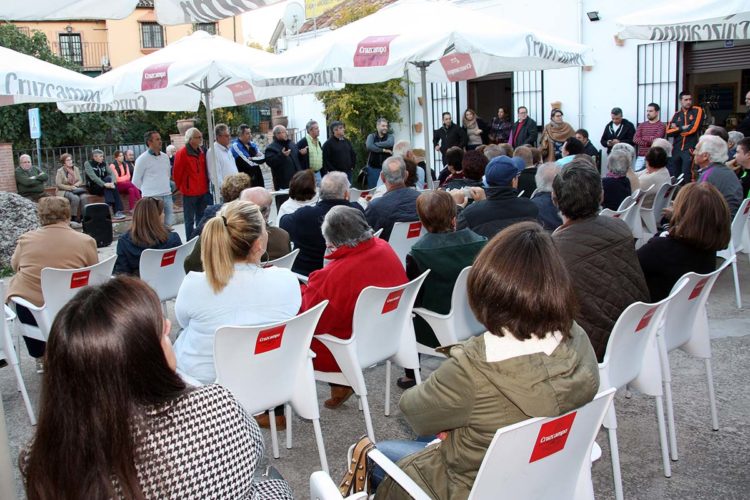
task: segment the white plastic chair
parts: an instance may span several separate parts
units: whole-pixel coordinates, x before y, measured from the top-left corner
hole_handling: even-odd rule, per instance
[[[413,312],[424,319],[430,326],[441,346],[452,345],[484,332],[486,328],[476,319],[469,305],[467,290],[467,279],[472,266],[468,266],[459,273],[451,295],[451,310],[446,314],[440,314],[421,307],[414,307]],[[433,348],[417,343],[417,349],[419,353],[433,356],[444,357]]]
[[[381,238],[380,237],[381,235],[384,229],[385,228],[380,228],[380,229],[376,231],[373,233],[373,237]]]
[[[276,200],[277,196],[288,195],[289,191],[287,188],[282,190],[274,191],[270,192],[272,197],[272,201],[270,209],[269,219],[269,224],[277,226],[279,225],[278,216],[278,209],[276,204]]]
[[[711,362],[711,351],[706,302],[718,277],[728,266],[733,265],[736,257],[732,256],[712,273],[704,275],[689,272],[674,286],[672,293],[673,297],[667,310],[664,320],[664,327],[658,331],[657,336],[665,394],[671,456],[674,461],[678,460],[671,385],[672,379],[668,353],[679,348],[691,355],[704,360],[705,364],[712,426],[713,431],[719,429]]]
[[[522,196],[524,195],[525,191],[526,190],[522,190],[518,193],[517,198],[523,197]]]
[[[270,267],[279,267],[288,269],[292,270],[291,269],[301,249],[295,249],[288,254],[273,260],[266,262],[263,267],[265,268]]]
[[[652,184],[650,187],[644,190],[637,190],[631,195],[633,200],[636,202],[636,207],[632,216],[634,221],[632,226],[630,226],[633,233],[634,239],[638,240],[637,246],[643,245],[643,231],[640,213],[642,206],[647,194],[653,193],[656,189],[656,186]]]
[[[611,388],[619,388],[628,385],[656,398],[656,413],[665,477],[671,477],[671,466],[669,460],[667,438],[664,416],[662,382],[655,336],[670,300],[680,290],[679,286],[670,296],[655,304],[636,302],[625,309],[618,319],[609,337],[603,361],[599,364],[600,382],[600,390]],[[608,429],[615,491],[615,495],[618,500],[623,499],[623,492],[616,430],[617,426],[614,402],[604,419],[604,427]]]
[[[412,246],[427,232],[421,222],[417,221],[415,222],[398,222],[394,223],[388,242],[396,253],[404,267],[406,256],[410,251]]]
[[[22,396],[32,426],[36,424],[36,419],[30,399],[22,375],[19,364],[19,360],[14,346],[10,332],[10,323],[16,318],[15,314],[7,305],[3,305],[3,313],[0,319],[0,348],[2,348],[2,353],[7,361],[12,367],[16,380],[18,389]],[[0,279],[0,296],[5,297],[6,290],[4,282]]]
[[[19,322],[25,336],[46,342],[52,324],[57,313],[85,286],[102,284],[110,279],[117,255],[112,256],[92,266],[74,269],[43,268],[41,274],[41,284],[42,292],[45,302],[41,307],[37,306],[22,298],[15,296],[11,298],[13,302],[30,310],[36,321],[38,326],[27,325]]]
[[[280,404],[285,404],[287,449],[292,447],[292,422],[290,406],[303,418],[312,420],[322,469],[327,472],[328,466],[321,429],[317,393],[312,364],[313,352],[309,349],[315,328],[328,302],[324,301],[313,308],[287,321],[252,327],[224,326],[217,329],[214,340],[214,359],[217,377],[216,382],[230,390],[247,411],[253,414],[263,411],[271,411]],[[275,420],[271,415],[270,420],[274,458],[279,457]]]
[[[657,233],[658,229],[658,225],[662,217],[663,210],[668,207],[677,191],[677,186],[669,183],[665,183],[660,185],[655,194],[651,208],[645,208],[641,207],[640,212],[640,217],[645,227],[646,232],[651,236]]]
[[[192,252],[199,238],[195,237],[181,246],[168,249],[147,249],[143,251],[140,258],[139,267],[140,278],[148,284],[157,294],[162,304],[166,316],[166,302],[175,298],[186,275],[184,268],[184,261]]]
[[[728,261],[738,253],[744,249],[744,239],[746,235],[748,224],[748,220],[750,217],[750,197],[742,202],[731,224],[731,238],[727,248],[717,252],[717,256]],[[734,281],[737,307],[741,310],[742,304],[740,286],[736,259],[732,261],[732,266]]]
[[[623,220],[633,231],[633,225],[631,225],[632,220],[634,219],[633,214],[637,205],[636,202],[631,200],[629,205],[624,208],[621,208],[616,211],[607,208],[601,209],[600,215],[607,217],[616,218]],[[640,224],[640,220],[636,222]]]
[[[367,395],[367,389],[362,370],[387,359],[386,368],[385,397],[385,416],[390,414],[391,359],[401,367],[415,370],[416,381],[421,384],[418,355],[413,333],[410,335],[412,309],[418,291],[429,272],[427,271],[409,283],[400,286],[384,288],[371,286],[364,289],[359,295],[354,310],[352,336],[345,340],[326,334],[316,336],[330,351],[342,372],[315,372],[316,380],[330,383],[350,386],[359,397],[362,405],[368,437],[375,442]]]
[[[372,189],[361,190],[350,186],[349,193],[349,202],[357,202],[360,198],[364,198],[374,190],[374,188]]]
[[[500,429],[496,432],[483,460],[468,498],[472,500],[492,499],[497,500],[514,499],[554,500],[561,499],[594,500],[590,468],[592,450],[596,436],[608,409],[611,405],[615,390],[609,389],[599,394],[587,405],[558,417],[529,419]],[[374,449],[367,456],[377,464],[413,498],[420,500],[431,498],[414,481],[378,450]],[[317,472],[310,477],[311,496],[312,500],[341,500],[342,497],[328,474]],[[364,498],[357,495],[349,496],[346,500]]]

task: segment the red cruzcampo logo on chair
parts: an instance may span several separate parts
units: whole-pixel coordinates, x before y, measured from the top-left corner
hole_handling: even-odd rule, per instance
[[[577,412],[574,412],[544,424],[541,427],[529,461],[531,463],[547,457],[564,449],[567,440],[574,420]]]
[[[141,91],[166,88],[168,84],[168,69],[172,62],[168,63],[164,63],[156,64],[146,67],[143,72],[141,87]]]
[[[477,74],[470,54],[462,53],[455,53],[444,56],[439,60],[444,70],[449,81],[454,82],[476,78]]]
[[[403,289],[391,292],[387,297],[383,305],[382,314],[385,314],[394,310],[398,307],[399,303],[404,291]]]
[[[638,324],[635,330],[635,334],[636,333],[647,327],[649,324],[658,307],[654,307],[649,310],[643,317]]]
[[[240,105],[256,102],[256,100],[252,86],[246,81],[239,82],[227,85],[227,87],[232,93],[235,104]]]
[[[174,264],[176,256],[177,251],[176,250],[172,250],[163,254],[160,265],[160,267],[166,267],[171,265]]]
[[[71,275],[70,289],[80,288],[88,285],[90,273],[90,270],[76,272]]]
[[[281,325],[276,327],[275,327],[259,332],[256,342],[254,354],[259,354],[271,351],[279,348],[281,345],[283,335],[286,325]]]
[[[709,279],[710,278],[704,278],[698,282],[694,288],[691,292],[688,298],[688,300],[692,300],[699,296],[707,283]]]
[[[371,36],[364,39],[357,45],[353,59],[353,65],[356,67],[365,67],[384,66],[388,63],[390,47],[390,42],[398,35],[390,35],[388,36]]]
[[[407,234],[407,239],[410,239],[415,238],[420,236],[422,228],[422,224],[419,222],[410,223]]]

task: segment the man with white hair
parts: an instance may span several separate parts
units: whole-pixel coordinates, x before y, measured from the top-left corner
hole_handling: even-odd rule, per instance
[[[553,182],[560,170],[559,166],[553,162],[549,162],[543,164],[537,168],[535,176],[536,186],[536,192],[534,196],[531,200],[538,208],[538,214],[537,219],[544,229],[551,232],[558,228],[562,223],[558,208],[554,204],[552,200]]]
[[[215,140],[212,146],[208,150],[206,157],[210,177],[215,183],[215,189],[219,189],[223,184],[223,179],[238,172],[235,161],[230,149],[232,139],[229,128],[226,124],[220,123],[215,126]]]
[[[283,229],[268,224],[268,219],[270,215],[270,210],[273,199],[269,192],[264,187],[251,187],[242,191],[239,200],[251,202],[258,206],[265,220],[268,237],[267,246],[267,259],[264,256],[263,260],[270,260],[274,260],[286,255],[291,251],[290,238],[289,234]]]
[[[404,160],[399,156],[393,156],[386,159],[383,163],[380,175],[386,187],[386,192],[382,197],[372,200],[366,209],[365,214],[368,222],[375,232],[383,228],[382,238],[388,241],[392,229],[395,222],[414,222],[419,220],[416,208],[416,200],[419,196],[419,192],[406,186],[407,171]]]
[[[300,162],[299,152],[296,143],[289,139],[287,130],[283,125],[277,125],[272,129],[273,141],[266,146],[265,153],[265,158],[267,166],[271,169],[274,188],[276,190],[288,189],[292,177],[298,171],[303,170],[303,166]],[[287,196],[276,196],[277,208],[289,197]]]
[[[321,231],[321,225],[327,213],[335,206],[344,205],[363,210],[359,204],[349,202],[349,181],[345,172],[330,172],[322,178],[319,193],[320,200],[316,205],[302,207],[294,212],[283,217],[280,221],[280,227],[288,233],[295,247],[300,250],[292,268],[294,272],[308,276],[311,272],[323,268],[323,260],[326,249],[326,244]]]
[[[721,192],[728,204],[733,219],[742,201],[742,186],[735,173],[726,166],[728,151],[726,142],[719,137],[710,135],[705,135],[700,138],[695,150],[694,159],[699,168],[698,173],[698,182],[707,182],[712,184]]]
[[[368,135],[366,141],[366,147],[368,152],[367,167],[367,189],[372,188],[376,186],[381,170],[383,161],[393,154],[395,138],[393,134],[388,132],[388,120],[380,116],[376,123],[376,131]]]
[[[200,130],[194,127],[187,130],[185,134],[185,146],[178,151],[174,158],[173,177],[177,187],[183,196],[183,208],[186,238],[189,239],[208,206],[212,201],[209,192],[209,179],[207,170],[206,155],[202,147],[203,137]]]
[[[45,187],[48,175],[37,167],[32,165],[32,161],[30,156],[26,154],[22,154],[19,158],[19,166],[15,170],[15,177],[18,194],[35,202],[41,198],[48,196],[45,192]]]
[[[731,161],[735,158],[737,145],[744,137],[743,133],[736,130],[728,131],[728,138],[727,142],[728,148],[728,161]]]

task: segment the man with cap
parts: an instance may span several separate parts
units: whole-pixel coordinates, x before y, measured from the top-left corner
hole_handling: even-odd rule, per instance
[[[503,229],[515,223],[528,220],[535,221],[538,215],[538,208],[530,199],[518,196],[517,187],[519,174],[525,167],[524,161],[520,157],[511,158],[504,156],[499,156],[492,159],[485,169],[484,188],[470,188],[471,196],[475,201],[471,205],[460,211],[457,221],[457,229],[468,228],[477,233],[490,239]],[[464,196],[460,190],[451,194],[460,206],[465,205]]]
[[[607,153],[610,153],[614,145],[621,142],[629,144],[635,148],[633,140],[636,130],[634,124],[623,118],[622,108],[616,107],[611,109],[611,121],[606,125],[600,141],[601,145],[607,149]]]

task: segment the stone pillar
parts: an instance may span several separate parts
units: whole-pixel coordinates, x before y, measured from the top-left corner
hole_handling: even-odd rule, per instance
[[[181,148],[185,145],[184,135],[180,134],[170,134],[170,138],[171,144],[175,146],[178,151]]]
[[[0,143],[0,191],[13,192],[17,192],[16,182],[15,181],[15,166],[12,143]]]

